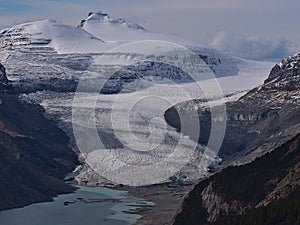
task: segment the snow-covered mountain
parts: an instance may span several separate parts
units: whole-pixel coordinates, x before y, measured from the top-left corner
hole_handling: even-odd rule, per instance
[[[177,43],[184,46],[200,57],[204,63],[204,68],[210,69],[216,78],[224,94],[233,96],[230,100],[238,98],[243,92],[262,83],[274,63],[249,61],[231,56],[212,49],[202,47],[197,43],[183,38],[170,35],[153,33],[136,24],[131,23],[124,19],[113,19],[103,12],[89,13],[87,20],[83,20],[79,27],[69,26],[50,20],[37,21],[18,25],[0,31],[0,60],[7,69],[7,76],[14,91],[21,94],[22,99],[41,104],[46,110],[47,116],[54,118],[67,133],[71,139],[73,150],[77,149],[72,124],[72,110],[76,88],[79,81],[87,80],[87,88],[94,83],[95,79],[107,79],[102,77],[103,71],[119,71],[109,80],[112,85],[107,87],[118,88],[123,82],[126,86],[146,76],[146,85],[142,84],[141,88],[121,94],[114,90],[108,91],[111,95],[100,94],[95,104],[95,95],[89,96],[88,89],[77,97],[78,108],[86,109],[79,116],[83,119],[83,124],[77,124],[81,133],[88,133],[85,129],[92,130],[95,122],[99,134],[106,144],[106,150],[118,155],[124,161],[133,165],[164,159],[172,150],[180,137],[175,130],[169,127],[165,131],[164,113],[170,106],[170,102],[177,105],[182,99],[180,89],[187,90],[190,98],[212,98],[216,96],[205,96],[199,91],[194,91],[192,84],[180,68],[175,69],[165,64],[148,62],[134,67],[124,67],[139,58],[143,49],[132,49],[125,51],[120,50],[110,51],[122,44],[129,44],[134,41],[155,40]],[[118,137],[126,137],[133,132],[135,136],[145,138],[149,133],[149,123],[154,128],[153,139],[158,140],[162,133],[168,132],[166,139],[156,152],[152,150],[148,153],[130,150],[125,144],[118,141]],[[111,120],[112,105],[118,115],[126,115],[131,106],[132,101],[148,98],[150,96],[160,96],[171,101],[157,102],[153,99],[141,103],[130,121],[131,129],[119,128],[117,134]],[[192,158],[190,164],[182,171],[190,180],[197,179],[205,174],[204,167],[198,164],[202,154],[199,150]],[[96,176],[90,168],[85,168],[78,176],[78,183],[101,184],[100,178]],[[183,137],[181,152],[187,152],[195,144],[187,137]],[[97,159],[101,161],[101,156],[93,154],[84,155],[87,161]],[[204,80],[199,79],[199,85],[209,86],[214,79]],[[103,163],[109,168],[117,165],[114,160],[110,161],[106,159]],[[171,79],[175,84],[155,82],[161,78]],[[125,170],[120,170],[120,176],[127,179],[123,183],[130,182],[130,177],[123,174]],[[188,64],[193,65],[193,58],[183,58]],[[160,118],[160,122],[152,123],[153,116]],[[162,177],[168,175],[169,171],[162,171]],[[122,116],[116,125],[123,124]],[[92,117],[96,111],[96,122]],[[83,140],[92,144],[94,140]],[[180,164],[184,162],[179,160],[175,162]],[[142,150],[141,143],[137,142]]]
[[[144,40],[157,40],[174,42],[180,44],[187,46],[199,46],[199,43],[187,39],[182,37],[171,35],[151,32],[147,30],[138,24],[132,23],[123,18],[112,18],[106,13],[101,11],[97,12],[90,12],[87,18],[81,21],[79,27],[108,43],[116,43],[120,44],[130,42]]]
[[[43,46],[48,46],[53,48],[59,53],[66,53],[96,52],[103,51],[104,47],[103,41],[90,34],[84,30],[79,28],[67,25],[61,24],[53,20],[45,20],[33,22],[17,25],[7,29],[2,30],[0,34],[1,38],[0,45],[1,48],[8,49],[6,48],[15,49],[20,48],[28,46],[34,47]]]
[[[97,12],[93,12],[89,13],[87,19],[81,21],[80,27],[90,33],[97,37],[101,36],[103,41],[110,42],[115,42],[122,41],[126,42],[128,41],[138,40],[141,38],[138,36],[146,35],[148,32],[144,28],[137,24],[129,22],[123,18],[111,19],[108,14],[101,11]],[[122,33],[122,35],[119,34]]]
[[[53,20],[46,20],[27,23],[18,25],[5,29],[0,32],[0,46],[2,53],[0,60],[4,63],[7,56],[18,50],[25,50],[29,49],[32,53],[38,52],[43,48],[52,49],[59,54],[86,54],[88,53],[101,54],[120,45],[136,41],[147,40],[155,40],[171,42],[185,46],[200,56],[205,63],[209,65],[217,77],[237,75],[240,69],[239,67],[249,63],[254,67],[252,62],[227,55],[213,49],[202,47],[199,43],[180,37],[171,35],[155,33],[146,30],[136,24],[131,23],[124,19],[111,19],[109,15],[100,11],[95,13],[89,13],[88,18],[82,21],[80,27],[75,27],[67,25],[61,24]],[[4,50],[10,51],[6,55]]]

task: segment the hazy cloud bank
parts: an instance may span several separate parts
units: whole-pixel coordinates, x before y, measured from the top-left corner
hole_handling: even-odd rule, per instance
[[[258,36],[252,35],[254,36],[247,36],[236,34],[234,34],[222,31],[207,40],[208,45],[219,50],[228,52],[229,53],[240,57],[249,59],[256,60],[280,59],[286,56],[290,55],[294,53],[293,49],[294,45],[290,42],[283,38],[277,39],[272,39],[262,38]]]

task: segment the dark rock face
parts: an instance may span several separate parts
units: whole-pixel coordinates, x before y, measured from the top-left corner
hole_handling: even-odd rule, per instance
[[[144,89],[146,85],[150,85],[151,81],[157,82],[163,79],[166,79],[178,83],[190,82],[194,80],[190,77],[185,72],[180,69],[173,66],[167,64],[149,61],[146,61],[142,63],[138,63],[134,65],[127,66],[118,71],[114,74],[106,81],[101,90],[101,93],[108,94],[113,94],[123,92],[130,92],[142,89]],[[136,86],[130,90],[125,88],[129,84],[140,80],[147,80],[150,82],[147,84],[143,83],[142,85]],[[94,80],[93,83],[97,83],[97,80]]]
[[[0,62],[0,82],[3,82],[1,83],[7,84],[8,82],[8,80],[6,74],[5,68]]]
[[[242,157],[249,158],[243,162],[250,161],[275,147],[280,145],[293,137],[300,132],[300,71],[298,67],[300,64],[300,56],[296,55],[275,66],[272,70],[269,77],[264,84],[252,90],[236,102],[230,102],[226,104],[227,110],[227,127],[223,144],[220,151],[220,155],[232,161]],[[209,137],[211,122],[211,117],[208,109],[203,108],[198,110],[198,116],[200,121],[201,129],[200,137],[196,138],[192,136],[193,128],[188,134],[200,143],[206,145]],[[195,100],[192,102],[188,102],[180,104],[170,109],[166,112],[165,117],[169,124],[180,130],[180,122],[176,110],[186,111],[186,120],[188,120],[189,112],[193,105],[198,104],[202,100]],[[254,154],[248,154],[256,150],[259,151]]]
[[[75,188],[65,184],[62,180],[68,172],[72,171],[77,163],[77,157],[73,151],[68,147],[68,139],[62,130],[56,127],[54,122],[44,118],[42,108],[37,106],[26,104],[19,101],[17,96],[11,95],[0,95],[1,104],[0,105],[0,210],[24,206],[33,203],[45,201],[51,201],[53,197],[59,194],[73,192]]]

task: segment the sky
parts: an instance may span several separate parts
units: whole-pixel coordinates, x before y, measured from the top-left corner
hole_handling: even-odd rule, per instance
[[[300,50],[300,34],[297,22],[300,21],[300,0],[294,0],[183,0],[75,0],[0,0],[0,28],[8,27],[14,24],[43,19],[54,19],[60,22],[71,25],[78,25],[82,19],[87,17],[88,12],[101,10],[106,12],[113,17],[123,17],[144,27],[149,31],[173,34],[186,37],[199,42],[206,46],[229,52],[238,56],[253,59],[266,59],[271,58],[278,59],[290,54],[295,53]]]

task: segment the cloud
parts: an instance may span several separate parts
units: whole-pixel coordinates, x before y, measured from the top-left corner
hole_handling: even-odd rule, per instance
[[[205,41],[206,33],[222,30],[244,34],[259,34],[260,37],[235,35],[223,32],[213,36],[205,43],[213,47],[230,52],[238,56],[254,59],[278,58],[291,53],[290,48],[290,44],[286,39],[293,41],[300,46],[300,42],[299,33],[295,27],[295,21],[299,21],[300,17],[298,11],[300,4],[299,0],[290,0],[288,5],[285,1],[275,0],[266,0],[262,1],[258,0],[228,0],[224,1],[218,0],[187,0],[183,1],[179,0],[146,0],[142,1],[138,0],[88,0],[84,1],[80,0],[0,0],[0,28],[8,27],[14,24],[32,20],[53,19],[74,26],[78,25],[82,19],[86,18],[88,12],[99,10],[103,10],[109,13],[112,17],[123,17],[140,24],[149,31],[173,34],[193,39],[200,42]],[[270,36],[275,37],[272,40],[260,38]],[[280,39],[282,35],[285,39]]]
[[[292,49],[293,44],[285,39],[281,38],[277,39],[268,39],[253,35],[254,36],[248,36],[230,33],[222,31],[213,36],[208,42],[209,46],[210,46],[219,50],[228,52],[228,53],[244,58],[255,60],[273,60],[280,59],[286,56],[290,55],[294,53]]]

